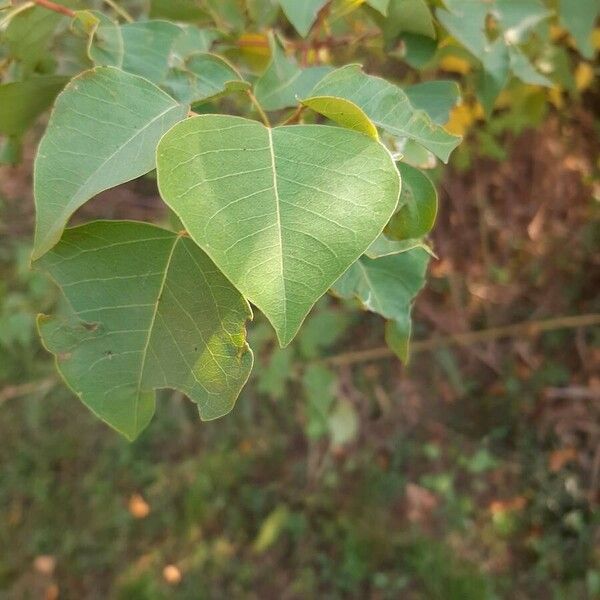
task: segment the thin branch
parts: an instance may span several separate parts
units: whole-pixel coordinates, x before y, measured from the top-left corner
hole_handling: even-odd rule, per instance
[[[56,378],[52,377],[43,380],[16,385],[10,385],[0,389],[0,405],[5,402],[13,399],[38,392],[45,393],[56,385]]]
[[[71,17],[75,17],[75,11],[67,7],[49,0],[32,0],[37,5],[52,11]]]
[[[562,317],[540,321],[527,322],[477,331],[472,331],[411,342],[410,349],[412,353],[434,350],[438,348],[457,345],[464,346],[497,339],[511,337],[527,337],[534,336],[542,332],[583,327],[590,327],[600,325],[600,314],[581,315]],[[368,350],[349,352],[326,358],[321,362],[334,366],[348,365],[391,358],[396,356],[388,347],[379,347]]]
[[[301,115],[306,107],[303,105],[299,105],[285,120],[281,122],[281,125],[287,125],[292,124],[298,122]]]
[[[103,0],[106,4],[112,8],[117,14],[127,22],[130,23],[134,21],[134,18],[122,7],[114,0]]]
[[[251,90],[247,90],[247,94],[250,100],[256,109],[259,115],[265,126],[270,128],[271,124],[269,119],[267,115]]]

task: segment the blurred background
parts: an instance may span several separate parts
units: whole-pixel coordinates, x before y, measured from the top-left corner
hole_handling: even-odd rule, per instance
[[[586,316],[600,313],[599,140],[600,92],[594,59],[582,59],[564,36],[555,43],[562,60],[562,79],[549,88],[522,84],[506,90],[488,119],[468,92],[470,63],[461,53],[444,51],[428,72],[457,80],[467,95],[451,114],[447,128],[466,137],[446,168],[431,169],[440,194],[440,212],[431,240],[438,259],[431,261],[428,284],[415,303],[413,356],[406,367],[383,350],[383,320],[335,298],[322,298],[292,346],[279,350],[270,327],[260,316],[250,332],[258,360],[251,379],[230,416],[202,424],[193,405],[179,394],[160,391],[156,418],[136,442],[130,444],[99,421],[57,380],[51,356],[41,348],[35,328],[36,313],[51,311],[57,300],[57,288],[28,266],[34,216],[31,185],[32,161],[43,123],[26,137],[22,164],[0,167],[0,598],[137,599],[198,598],[541,599],[596,599],[600,591],[600,329],[586,324]],[[79,212],[78,222],[94,217],[166,220],[153,177],[146,177],[99,196]],[[366,48],[361,59],[370,71],[402,80],[414,73],[400,56],[383,58]],[[553,319],[547,331],[534,324]],[[464,332],[487,331],[474,340]],[[497,328],[524,323],[507,331]]]

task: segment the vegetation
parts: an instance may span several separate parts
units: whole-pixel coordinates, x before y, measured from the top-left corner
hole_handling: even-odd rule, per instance
[[[598,2],[594,0],[122,0],[0,1],[0,163],[0,273],[0,466],[0,594],[13,598],[314,598],[600,598],[598,378],[598,283],[589,275],[597,269],[598,233]],[[71,401],[73,391],[91,412]]]

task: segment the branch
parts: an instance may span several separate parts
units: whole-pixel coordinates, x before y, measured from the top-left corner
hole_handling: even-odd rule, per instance
[[[67,7],[49,0],[33,0],[34,3],[39,6],[58,13],[71,17],[75,17],[75,11]]]
[[[410,344],[410,349],[413,353],[432,350],[442,347],[459,345],[464,346],[507,337],[531,337],[543,332],[564,329],[595,326],[600,324],[600,314],[581,315],[562,317],[540,321],[527,322],[477,331],[473,331],[415,341]],[[349,365],[378,360],[397,357],[388,347],[379,347],[371,349],[344,353],[326,358],[322,362],[334,366]]]
[[[256,109],[261,119],[266,127],[270,128],[271,126],[270,120],[260,104],[254,94],[251,90],[247,90],[247,94],[250,100]]]

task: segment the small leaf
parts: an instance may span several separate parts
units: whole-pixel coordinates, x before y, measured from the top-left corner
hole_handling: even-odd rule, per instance
[[[50,106],[55,98],[68,81],[66,77],[52,75],[32,77],[26,80],[0,85],[0,134],[12,136],[18,136],[26,132],[40,114]]]
[[[402,187],[399,204],[399,209],[391,219],[385,230],[386,235],[396,240],[409,240],[427,235],[431,230],[435,222],[438,206],[438,200],[436,188],[429,178],[421,171],[403,163],[398,163],[398,168],[400,172],[402,181]]]
[[[460,102],[460,90],[458,85],[455,81],[437,80],[435,81],[429,81],[406,87],[404,90],[410,102],[415,108],[424,110],[430,117],[432,121],[440,125],[446,124],[450,117],[450,111]]]
[[[524,83],[531,85],[538,85],[548,87],[552,87],[553,83],[546,77],[537,71],[526,55],[517,47],[512,46],[509,48],[510,66],[513,74]]]
[[[383,16],[387,16],[388,12],[388,8],[391,0],[366,0],[366,3],[383,15]]]
[[[237,70],[219,56],[208,53],[195,53],[187,58],[183,68],[172,69],[169,73],[165,86],[166,90],[178,100],[187,104],[213,99],[231,91],[237,91],[251,88],[250,84],[244,80]]]
[[[360,65],[349,65],[336,70],[323,78],[312,91],[312,96],[333,96],[345,98],[360,107],[374,123],[393,135],[415,140],[430,150],[446,163],[451,153],[460,142],[460,138],[450,134],[432,121],[425,111],[415,109],[404,92],[398,87],[381,78],[367,75],[362,72]]]
[[[89,58],[97,66],[108,66],[121,67],[123,62],[124,50],[124,45],[121,30],[118,24],[99,11],[84,10],[75,12],[74,23],[78,23],[88,35],[87,53]]]
[[[271,61],[267,69],[256,82],[254,91],[257,99],[263,108],[269,111],[278,110],[298,104],[300,98],[308,96],[316,84],[328,73],[332,71],[331,67],[311,67],[304,69],[300,68],[292,58],[288,58],[277,39],[271,34],[269,41],[271,52]]]
[[[403,316],[403,317],[387,321],[385,327],[385,341],[388,346],[405,365],[409,362],[410,350],[410,341],[412,333],[412,324],[409,313]]]
[[[387,16],[383,17],[379,15],[375,14],[375,20],[382,30],[386,44],[390,45],[394,42],[404,33],[412,34],[432,38],[436,37],[432,14],[425,0],[390,0],[387,12]]]
[[[406,362],[408,354],[407,346],[410,333],[410,315],[412,303],[415,297],[425,284],[425,275],[429,259],[428,253],[424,249],[417,248],[409,251],[374,259],[362,257],[337,281],[331,291],[344,298],[356,298],[361,301],[365,309],[378,314],[385,318],[396,322],[396,329],[389,331],[388,335],[394,345],[394,351]]]
[[[438,8],[436,12],[438,19],[445,29],[476,57],[480,58],[488,44],[488,40],[485,31],[490,3],[470,0],[443,0],[448,10]]]
[[[70,216],[83,204],[100,192],[145,174],[154,168],[156,144],[165,131],[187,114],[188,107],[181,105],[148,81],[111,67],[99,67],[83,73],[72,80],[58,98],[45,134],[41,141],[35,163],[34,183],[37,217],[33,259],[38,258],[57,242]]]
[[[336,379],[333,373],[327,367],[317,364],[312,364],[307,367],[302,378],[302,384],[307,403],[306,410],[306,434],[309,438],[316,439],[320,438],[328,432],[328,415],[335,398],[334,390],[334,386]]]
[[[356,130],[369,136],[376,140],[379,140],[377,129],[364,112],[356,105],[348,100],[331,96],[314,96],[301,101],[303,105],[325,116],[335,122],[347,128]]]
[[[329,427],[332,445],[338,447],[349,443],[355,439],[358,433],[359,425],[359,420],[356,410],[352,404],[345,400],[340,400],[332,412],[329,417]]]
[[[600,12],[600,3],[596,0],[559,0],[559,6],[558,10],[561,21],[569,32],[574,38],[581,53],[584,57],[590,60],[594,58],[595,51],[592,42],[592,34]]]
[[[159,144],[157,158],[159,188],[163,198],[179,217],[192,237],[207,253],[235,286],[266,315],[274,327],[282,346],[290,342],[313,305],[342,273],[364,252],[381,231],[395,209],[399,193],[399,176],[389,153],[381,144],[362,134],[342,128],[317,125],[302,125],[267,128],[258,122],[228,115],[201,115],[180,123],[164,136]]]
[[[156,20],[152,21],[127,23],[121,26],[124,48],[124,54],[122,68],[128,72],[145,78],[159,85],[163,83],[167,75],[171,53],[176,40],[182,35],[182,29],[174,23]]]
[[[155,407],[155,388],[176,388],[196,402],[202,420],[214,419],[230,411],[252,368],[252,353],[245,341],[245,321],[251,317],[249,306],[207,257],[190,239],[148,224],[112,221],[93,223],[67,230],[60,243],[37,263],[60,285],[70,307],[67,318],[40,316],[39,325],[44,344],[56,357],[57,367],[68,385],[95,414],[130,439],[134,439],[151,420]]]
[[[513,44],[521,42],[525,36],[529,32],[542,21],[553,15],[552,11],[548,10],[540,0],[495,0],[493,7],[493,11],[499,20],[499,25],[504,31],[505,38]]]
[[[510,60],[507,46],[502,38],[498,38],[495,42],[485,47],[479,57],[483,66],[483,71],[479,73],[478,79],[476,83],[477,93],[486,114],[489,115],[493,110],[496,100],[508,81],[510,69]]]
[[[306,37],[318,15],[319,11],[324,7],[328,0],[279,0],[281,6],[287,18],[301,36]]]

